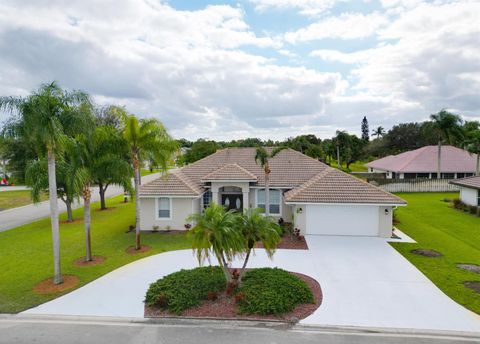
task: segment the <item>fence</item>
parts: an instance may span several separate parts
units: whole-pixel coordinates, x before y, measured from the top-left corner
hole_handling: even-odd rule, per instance
[[[459,187],[455,185],[449,184],[450,179],[386,179],[368,178],[367,181],[373,185],[378,186],[384,190],[390,192],[443,192],[458,191]]]

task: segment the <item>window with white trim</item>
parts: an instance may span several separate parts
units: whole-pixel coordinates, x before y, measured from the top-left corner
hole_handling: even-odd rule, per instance
[[[210,190],[207,190],[203,195],[203,207],[204,209],[208,207],[212,201],[212,194]]]
[[[477,190],[477,206],[480,206],[480,190]]]
[[[166,197],[160,197],[158,198],[157,199],[157,217],[160,219],[170,219],[171,212],[170,205],[171,207],[171,202],[170,198]]]
[[[280,215],[280,211],[281,193],[279,189],[269,189],[269,206],[270,214],[273,215]],[[263,189],[258,189],[257,192],[257,207],[263,209],[264,211],[265,207],[265,190]]]

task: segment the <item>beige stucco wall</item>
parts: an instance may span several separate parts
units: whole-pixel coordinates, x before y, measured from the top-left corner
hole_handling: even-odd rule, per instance
[[[468,205],[478,206],[477,205],[477,201],[478,191],[475,189],[460,187],[460,197],[461,201]]]
[[[390,238],[392,234],[393,218],[393,210],[391,206],[379,206],[379,236],[382,237],[386,238]],[[387,210],[388,214],[385,213],[385,210]]]
[[[294,222],[294,228],[298,228],[300,231],[301,235],[305,235],[306,233],[306,205],[302,204],[298,204],[293,206],[292,213],[294,219],[293,224]],[[303,209],[301,213],[299,213],[299,209]]]
[[[200,199],[188,198],[172,198],[171,207],[171,219],[157,219],[157,216],[155,206],[156,198],[140,198],[140,226],[141,230],[149,231],[153,229],[153,226],[159,226],[159,230],[166,230],[168,225],[170,229],[179,230],[183,230],[186,222],[185,218],[194,212],[200,212]]]

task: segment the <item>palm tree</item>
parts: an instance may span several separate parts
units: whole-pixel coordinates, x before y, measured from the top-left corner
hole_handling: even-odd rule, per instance
[[[244,242],[245,258],[239,276],[238,283],[241,284],[250,255],[257,242],[261,242],[268,256],[271,258],[273,255],[277,246],[281,239],[280,234],[280,227],[273,218],[261,215],[262,210],[258,208],[250,208],[243,214],[238,216],[238,223],[237,225],[241,233]]]
[[[380,126],[373,130],[373,131],[372,135],[377,137],[378,138],[385,135],[385,129],[381,126]]]
[[[461,125],[462,121],[460,117],[445,110],[442,110],[436,114],[432,114],[430,117],[433,122],[434,126],[438,131],[438,144],[437,167],[437,179],[441,179],[441,154],[442,142],[444,141],[450,144],[454,144],[454,142],[463,136]]]
[[[122,127],[123,136],[129,147],[134,173],[135,200],[136,206],[136,243],[135,247],[137,250],[141,248],[140,239],[140,201],[139,197],[140,183],[140,164],[144,157],[148,155],[155,163],[164,174],[168,171],[168,163],[178,148],[176,141],[172,139],[161,122],[155,119],[140,119],[123,111],[122,117],[123,123],[123,129]]]
[[[236,215],[232,210],[228,211],[222,206],[212,202],[201,214],[193,214],[188,217],[186,221],[191,221],[195,224],[191,231],[193,236],[192,245],[200,264],[211,257],[209,255],[213,252],[225,276],[227,283],[232,282],[232,276],[229,270],[229,264],[237,254],[243,250],[243,239],[241,233],[236,226],[237,222]]]
[[[78,131],[85,127],[80,116],[71,107],[84,102],[90,103],[89,98],[86,94],[77,91],[68,92],[60,88],[56,83],[44,84],[44,85],[27,97],[0,97],[0,110],[19,113],[22,118],[23,126],[22,134],[28,137],[31,143],[35,145],[41,156],[46,153],[47,157],[50,207],[54,261],[54,283],[59,284],[63,282],[61,273],[59,229],[55,160],[56,154],[60,153],[69,134]]]
[[[272,149],[270,153],[263,147],[259,147],[256,149],[255,162],[260,164],[264,170],[265,180],[265,216],[269,216],[270,211],[269,206],[270,206],[269,201],[269,176],[271,172],[269,162],[269,160],[275,157],[278,153],[287,147],[280,146]]]
[[[477,157],[476,162],[476,176],[480,176],[480,130],[476,130],[472,131],[467,134],[467,139],[465,142],[465,147],[467,151],[471,154],[476,154]]]

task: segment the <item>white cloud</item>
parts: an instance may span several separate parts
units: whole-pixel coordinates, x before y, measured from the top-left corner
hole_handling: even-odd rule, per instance
[[[295,43],[325,39],[338,39],[347,40],[363,38],[371,36],[380,28],[388,23],[388,19],[378,12],[374,12],[366,15],[359,13],[344,13],[339,16],[332,16],[323,18],[312,24],[296,31],[288,32],[285,35],[285,40],[290,43]]]
[[[322,13],[332,8],[336,3],[348,0],[248,0],[254,4],[256,10],[260,11],[264,11],[270,9],[277,9],[281,10],[294,9],[299,10],[299,14],[310,16],[314,16]]]

